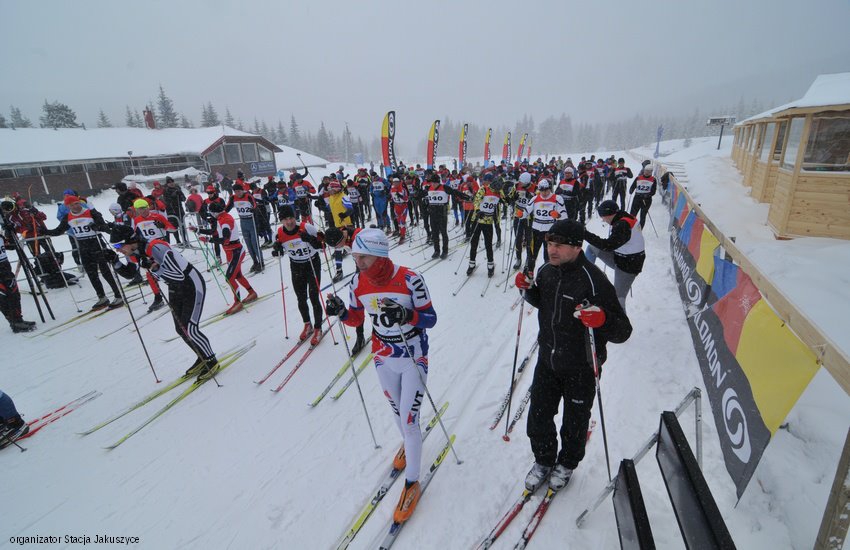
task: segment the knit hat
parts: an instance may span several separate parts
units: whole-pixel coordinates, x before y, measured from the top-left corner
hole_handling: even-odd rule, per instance
[[[602,202],[598,205],[597,210],[598,214],[602,217],[616,214],[619,210],[617,203],[613,200],[608,199]]]
[[[296,217],[292,206],[286,205],[281,205],[278,209],[278,214],[280,219],[292,218]]]
[[[571,220],[567,219],[558,221],[553,224],[548,234],[561,238],[552,240],[563,240],[563,244],[575,246],[581,246],[584,239],[584,227],[582,223],[576,220]]]
[[[147,200],[143,198],[138,198],[140,199],[136,199],[133,203],[133,207],[137,209],[144,208],[150,208],[150,204]]]
[[[382,230],[370,228],[361,230],[356,236],[352,248],[352,254],[363,254],[386,258],[389,257],[389,246],[387,238]]]
[[[80,202],[80,198],[74,195],[65,195],[63,201],[63,202],[65,206],[69,206],[75,203]]]

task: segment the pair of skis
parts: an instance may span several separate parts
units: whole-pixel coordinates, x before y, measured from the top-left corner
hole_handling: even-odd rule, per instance
[[[403,470],[392,467],[382,476],[377,488],[373,491],[371,499],[364,505],[341,539],[336,548],[340,550],[346,549],[363,527],[376,508],[395,482],[401,475]],[[449,403],[445,402],[437,413],[425,427],[422,438],[424,442],[448,407]],[[447,444],[432,464],[427,477],[429,481],[451,447]],[[396,536],[402,527],[395,527],[394,531]],[[420,485],[420,490],[424,491],[425,479]]]
[[[95,432],[120,419],[166,393],[195,378],[193,375],[183,375],[153,392],[127,408],[106,420],[79,434],[84,436]],[[195,380],[189,387],[133,430],[106,449],[114,449],[175,406],[209,379],[200,381]],[[256,345],[256,341],[252,339],[249,343],[224,354],[218,358],[219,372],[226,368],[243,356]]]
[[[46,426],[69,414],[81,406],[97,398],[102,394],[97,391],[92,391],[53,410],[27,423],[28,431],[19,437],[9,440],[6,439],[0,440],[0,449],[4,448],[14,442],[26,439],[33,436]]]
[[[506,393],[494,418],[490,426],[490,430],[494,430],[498,425],[505,413],[512,394],[516,387],[519,380],[534,353],[537,349],[539,344],[536,340],[531,349],[523,359],[512,381],[510,389]]]
[[[321,343],[331,326],[337,322],[335,319],[331,324],[322,329],[321,337],[319,341],[316,345],[310,345],[305,353],[298,361],[283,381],[275,388],[271,391],[279,393],[309,357],[314,349]],[[261,385],[265,382],[291,357],[295,354],[308,339],[306,338],[296,343],[284,357],[262,378],[254,383]]]
[[[310,407],[314,407],[318,405],[331,390],[336,383],[342,378],[352,365],[356,356],[352,356],[350,359],[346,360],[342,366],[331,381],[326,387],[309,405]],[[373,355],[370,353],[362,365],[363,368],[372,359]],[[368,339],[364,348],[371,343],[373,336]],[[347,384],[345,390],[353,381],[353,376],[352,374],[351,381]]]
[[[482,550],[490,548],[493,544],[519,514],[535,493],[538,488],[533,491],[524,489],[518,498],[505,513],[486,537],[476,548]],[[525,548],[535,532],[549,508],[552,501],[559,491],[548,486],[544,497],[538,504],[534,512],[525,527],[519,539],[514,548],[520,550]],[[587,434],[587,440],[589,440],[596,425],[596,421],[591,421]]]

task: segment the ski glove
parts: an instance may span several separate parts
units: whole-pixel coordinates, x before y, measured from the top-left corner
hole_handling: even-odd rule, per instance
[[[114,264],[118,259],[118,254],[113,250],[104,248],[102,252],[104,258],[108,263]]]
[[[337,316],[342,318],[347,309],[343,301],[337,296],[332,294],[328,294],[326,300],[325,307],[327,316]]]
[[[604,324],[606,317],[605,312],[596,305],[584,306],[580,305],[576,306],[576,310],[573,315],[582,322],[587,328],[599,328]]]
[[[275,242],[272,249],[272,256],[276,256],[275,257],[284,255],[283,254],[283,250],[282,246],[280,242]]]
[[[413,317],[413,311],[412,311],[397,303],[387,298],[382,301],[381,308],[383,313],[391,324],[403,325],[409,323]]]
[[[515,282],[517,289],[522,290],[527,290],[531,287],[533,283],[533,279],[529,278],[526,274],[520,271],[516,274]]]

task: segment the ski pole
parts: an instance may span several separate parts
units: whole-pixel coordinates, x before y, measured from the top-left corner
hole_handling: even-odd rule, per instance
[[[21,445],[17,443],[17,441],[12,439],[10,435],[8,433],[4,433],[3,436],[9,443],[13,444],[20,449],[21,452],[25,452],[27,449],[22,447]]]
[[[464,248],[464,252],[462,253],[460,257],[460,261],[454,273],[456,275],[458,274],[464,258],[466,258],[467,252],[467,251],[471,245],[472,239],[470,235],[470,238],[467,244]]]
[[[284,279],[283,275],[282,260],[281,256],[278,256],[278,261],[280,280],[281,293],[283,305],[283,312],[285,331],[285,338],[289,340],[288,329],[287,315],[286,311]]]
[[[101,251],[102,261],[107,264],[114,278],[120,294],[130,316],[148,362],[157,383],[161,382],[156,372],[151,359],[132,310],[114,266],[113,264],[103,257],[104,247],[99,235],[96,238]]]
[[[344,323],[340,319],[340,325],[342,334],[342,338],[346,351],[348,357],[348,361],[352,371],[354,380],[357,387],[361,402],[375,447],[377,449],[381,448],[376,439],[368,411],[356,371],[353,358],[344,330]],[[337,292],[335,282],[331,279],[331,285],[334,296],[337,296]]]
[[[62,278],[65,289],[68,291],[76,308],[80,314],[82,311],[74,296],[73,292],[70,289],[66,278],[64,273],[61,268],[54,253],[52,243],[48,243],[47,249],[48,249],[52,259],[56,264],[59,269],[59,272]]]
[[[418,374],[427,396],[436,414],[442,429],[458,465],[462,464],[455,450],[448,432],[445,427],[438,409],[435,404],[422,373],[413,356],[413,348],[408,343],[400,324],[396,323],[398,329],[404,345],[413,364],[414,369]],[[384,297],[383,304],[395,303],[392,299]]]
[[[655,227],[650,213],[648,207],[647,209],[647,215],[651,224],[656,235],[656,237],[659,237],[659,235]]]
[[[338,345],[338,341],[337,343],[330,320],[327,315],[326,310],[325,303],[321,295],[321,287],[314,264],[311,257],[311,259],[307,261],[309,262],[314,276],[314,280],[316,284],[316,290],[325,318],[328,323],[330,333],[334,342],[334,345]],[[342,336],[343,340],[346,337]]]
[[[587,326],[587,332],[588,340],[594,372],[597,398],[599,404],[600,418],[603,436],[604,447],[606,458],[606,464],[608,472],[608,477],[610,483],[612,481],[606,428],[604,417],[604,412],[601,393],[598,360],[596,351],[594,329]],[[581,307],[586,307],[591,304],[585,299]]]
[[[513,368],[510,382],[508,398],[508,403],[506,413],[506,418],[510,418],[510,414],[512,401],[512,397],[514,386],[514,378],[516,377],[516,373],[521,331],[524,315],[524,308],[525,302],[524,295],[524,291],[521,291],[522,298],[519,312],[519,316],[513,364]],[[505,433],[503,436],[503,440],[507,442],[511,440],[508,434],[508,423],[506,420]]]
[[[212,253],[207,251],[208,246],[201,242],[195,234],[196,241],[199,245],[206,264],[214,279],[226,304],[230,305],[224,292],[217,273],[216,270],[220,270],[220,265],[213,264],[211,257]]]

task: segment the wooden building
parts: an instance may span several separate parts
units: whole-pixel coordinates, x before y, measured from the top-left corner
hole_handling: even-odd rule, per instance
[[[850,239],[850,73],[819,75],[803,97],[740,122],[735,126],[732,157],[752,195],[756,200],[770,204],[768,223],[778,237],[815,236]]]
[[[282,150],[265,138],[223,126],[209,128],[179,129],[118,128],[78,129],[0,129],[0,197],[16,192],[42,202],[60,200],[64,189],[71,188],[86,194],[108,188],[125,176],[133,174],[151,175],[193,168],[213,175],[217,173],[234,178],[239,170],[248,178],[276,174],[275,154]]]

